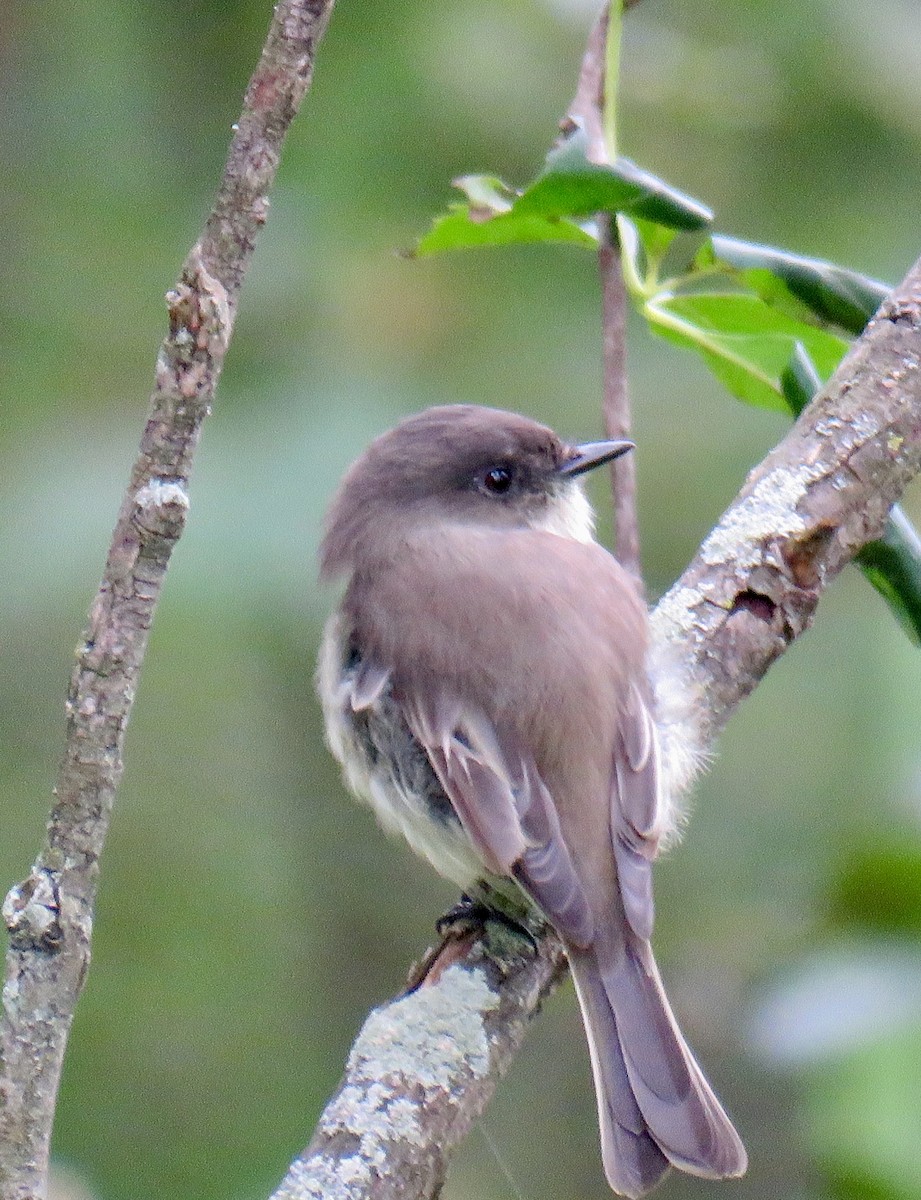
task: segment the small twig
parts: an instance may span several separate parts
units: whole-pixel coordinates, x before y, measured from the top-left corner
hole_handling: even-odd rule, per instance
[[[210,408],[233,326],[240,288],[268,207],[267,193],[273,181],[285,135],[310,82],[315,52],[334,0],[281,0],[276,7],[260,60],[250,82],[213,209],[200,239],[189,254],[175,289],[168,294],[169,332],[160,350],[150,413],[114,532],[102,581],[77,658],[68,694],[66,744],[44,846],[27,880],[10,891],[2,910],[10,934],[0,1030],[0,1197],[4,1200],[38,1200],[45,1195],[49,1147],[61,1069],[73,1013],[88,970],[98,865],[123,764],[123,742],[154,612],[173,547],[182,532],[188,508],[187,484],[202,423]]]
[[[575,95],[563,123],[564,132],[575,124],[581,124],[588,139],[587,157],[592,161],[604,165],[608,160],[602,119],[606,36],[608,27],[609,4],[605,4],[589,35],[582,61]]]
[[[628,382],[626,332],[628,301],[623,279],[614,216],[598,213],[596,220],[599,236],[598,264],[601,293],[602,343],[602,410],[606,435],[610,438],[630,437],[632,421]],[[606,4],[590,33],[580,71],[576,94],[569,109],[564,128],[578,122],[588,137],[587,156],[600,165],[609,164],[612,152],[605,134],[604,120],[606,89],[605,71],[607,39],[610,25],[610,4]],[[614,517],[615,551],[618,560],[641,583],[639,528],[636,503],[636,466],[634,455],[624,455],[610,464]]]
[[[631,431],[631,412],[627,367],[627,327],[628,301],[622,271],[614,216],[598,215],[599,247],[598,257],[602,302],[602,354],[603,376],[602,406],[606,437],[613,439],[629,438]],[[641,583],[640,544],[636,497],[636,461],[633,453],[621,456],[610,463],[614,516],[615,551],[619,562]]]

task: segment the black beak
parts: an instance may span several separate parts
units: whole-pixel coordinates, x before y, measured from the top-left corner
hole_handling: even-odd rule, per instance
[[[567,477],[574,477],[606,463],[635,448],[635,444],[627,439],[586,443],[572,447],[570,456],[557,470],[558,474]]]

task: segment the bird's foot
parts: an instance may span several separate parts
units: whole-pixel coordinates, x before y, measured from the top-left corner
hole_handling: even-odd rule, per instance
[[[413,991],[422,985],[434,983],[449,966],[464,961],[473,946],[487,935],[489,925],[494,924],[526,941],[535,956],[539,951],[535,936],[525,924],[482,899],[475,899],[465,894],[456,905],[452,906],[436,923],[436,930],[441,940],[440,944],[427,952],[422,961],[414,966],[409,975],[408,990]]]
[[[461,937],[471,934],[482,935],[490,922],[494,922],[527,941],[535,954],[539,950],[534,936],[525,924],[498,908],[491,905],[484,900],[472,898],[464,893],[459,902],[450,908],[436,923],[435,929],[442,938]]]

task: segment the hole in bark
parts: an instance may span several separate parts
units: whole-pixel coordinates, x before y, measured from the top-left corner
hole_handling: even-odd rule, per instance
[[[746,590],[737,594],[731,612],[745,610],[766,623],[771,623],[777,606],[768,596],[751,590]]]

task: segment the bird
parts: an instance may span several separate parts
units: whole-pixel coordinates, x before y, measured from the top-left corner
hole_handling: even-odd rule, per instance
[[[680,825],[678,796],[701,754],[693,735],[693,698],[669,699],[669,685],[653,686],[647,609],[638,583],[594,537],[594,513],[582,485],[586,472],[635,448],[626,440],[570,444],[530,417],[480,405],[444,405],[414,414],[377,438],[347,471],[328,509],[320,551],[321,579],[345,579],[344,593],[324,629],[316,675],[328,743],[352,792],[371,805],[380,822],[468,895],[515,896],[542,912],[564,943],[585,1027],[596,1095],[604,1172],[612,1191],[636,1199],[654,1188],[672,1167],[707,1179],[738,1177],[748,1166],[743,1144],[678,1027],[652,953],[652,862]]]

